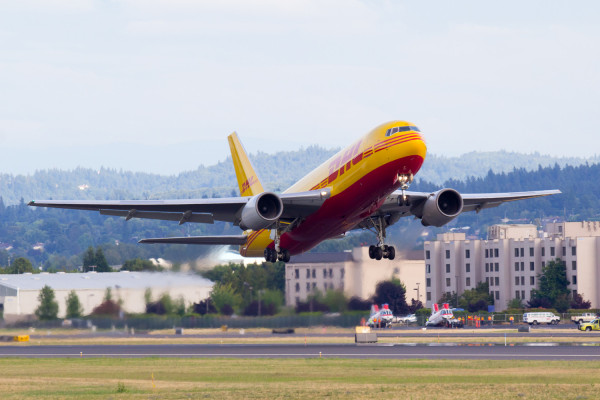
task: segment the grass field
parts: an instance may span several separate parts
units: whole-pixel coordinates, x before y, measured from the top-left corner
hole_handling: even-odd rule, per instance
[[[2,399],[227,399],[342,399],[369,399],[373,398],[400,399],[596,399],[600,383],[600,362],[481,361],[405,360],[344,360],[336,359],[276,360],[270,359],[248,360],[221,359],[16,359],[0,359],[0,391]]]

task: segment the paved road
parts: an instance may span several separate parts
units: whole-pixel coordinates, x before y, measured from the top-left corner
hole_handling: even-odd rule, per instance
[[[368,345],[338,344],[310,345],[269,344],[261,345],[228,344],[224,345],[175,344],[159,345],[86,345],[52,346],[0,346],[0,357],[74,358],[81,357],[117,357],[121,358],[140,357],[215,357],[238,358],[359,358],[396,359],[483,359],[506,360],[587,360],[600,361],[600,346],[568,345],[546,344],[516,345],[512,346],[479,344],[453,345],[442,344],[430,345],[388,345],[380,344]]]

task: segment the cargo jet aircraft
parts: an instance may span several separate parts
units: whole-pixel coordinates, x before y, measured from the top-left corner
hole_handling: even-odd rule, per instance
[[[426,145],[418,128],[407,121],[391,121],[377,127],[332,157],[282,193],[278,194],[264,190],[235,132],[228,137],[231,153],[240,191],[240,197],[182,200],[81,201],[42,200],[29,202],[30,206],[48,207],[98,211],[103,215],[166,220],[178,221],[180,225],[187,222],[210,223],[217,221],[231,222],[243,231],[240,235],[160,238],[140,240],[140,243],[153,243],[223,245],[239,245],[240,255],[250,257],[264,256],[267,261],[289,261],[289,257],[309,250],[324,240],[340,237],[350,230],[367,229],[376,233],[377,244],[369,246],[369,254],[372,259],[395,259],[395,247],[386,245],[386,228],[396,222],[402,217],[413,216],[421,220],[423,225],[440,227],[448,223],[464,211],[476,211],[497,206],[503,202],[557,194],[559,190],[487,194],[461,194],[449,187],[432,193],[407,191],[414,177],[422,166],[426,153]]]

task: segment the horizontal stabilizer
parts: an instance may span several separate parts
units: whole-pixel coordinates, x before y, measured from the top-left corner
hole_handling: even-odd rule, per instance
[[[184,237],[154,238],[140,240],[139,243],[152,244],[189,244],[212,245],[242,245],[246,243],[247,239],[247,235],[229,235],[227,236],[206,236]]]

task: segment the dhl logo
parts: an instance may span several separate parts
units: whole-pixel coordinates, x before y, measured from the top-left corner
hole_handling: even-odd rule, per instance
[[[374,145],[367,148],[364,151],[360,152],[360,147],[361,141],[359,141],[348,149],[342,156],[338,157],[329,164],[329,175],[318,184],[312,187],[311,190],[321,189],[331,184],[339,177],[349,170],[352,166],[356,165],[365,159],[380,151],[384,150],[399,144],[414,140],[422,140],[421,134],[412,133],[395,137],[385,140],[379,142]]]
[[[252,174],[242,185],[242,189],[241,194],[245,193],[251,186],[258,182],[256,177],[253,175]]]

